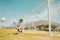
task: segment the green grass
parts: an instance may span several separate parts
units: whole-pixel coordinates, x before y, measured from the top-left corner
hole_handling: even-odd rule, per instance
[[[0,29],[0,40],[48,40],[52,39],[53,40],[60,40],[60,37],[55,37],[57,36],[53,37],[49,37],[48,35],[48,32],[44,31],[40,31],[30,30],[25,30],[21,33],[18,33],[16,29]]]

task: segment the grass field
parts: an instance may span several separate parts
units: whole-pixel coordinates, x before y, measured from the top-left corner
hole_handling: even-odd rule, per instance
[[[60,37],[57,36],[51,37],[48,36],[48,32],[44,31],[40,31],[30,30],[25,30],[21,33],[18,33],[16,29],[0,29],[0,40],[60,40]]]

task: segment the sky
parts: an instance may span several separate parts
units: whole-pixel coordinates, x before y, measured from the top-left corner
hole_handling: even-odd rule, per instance
[[[32,22],[40,20],[48,20],[48,2],[46,0],[4,0],[0,0],[0,19],[3,18],[5,18],[5,22],[0,22],[0,25],[11,25],[13,21],[19,22],[17,21],[21,18],[23,18],[24,21],[23,22],[24,24],[30,22]],[[58,3],[58,10],[60,6],[59,7],[60,1],[60,0],[52,0],[54,1],[50,0],[50,7],[51,13],[50,11],[51,15],[51,21],[55,22],[60,23],[59,19],[60,21],[60,15],[59,17],[58,12],[56,8],[56,7]],[[38,5],[41,5],[41,7],[37,8]],[[33,11],[34,8],[35,11],[32,13],[30,12]],[[45,3],[44,4],[45,1],[47,2]],[[41,4],[44,3],[43,5]],[[35,9],[36,8],[38,9]],[[30,13],[32,14],[29,14]]]

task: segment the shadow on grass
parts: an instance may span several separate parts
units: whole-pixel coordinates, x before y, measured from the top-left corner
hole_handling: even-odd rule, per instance
[[[11,35],[17,35],[19,33],[8,33],[7,35],[13,34]]]

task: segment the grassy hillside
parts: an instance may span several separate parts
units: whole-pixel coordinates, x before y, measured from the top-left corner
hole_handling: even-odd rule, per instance
[[[0,40],[60,40],[60,37],[50,37],[48,36],[48,32],[44,31],[38,31],[32,30],[34,31],[30,30],[25,30],[21,33],[18,33],[16,29],[0,29]]]

